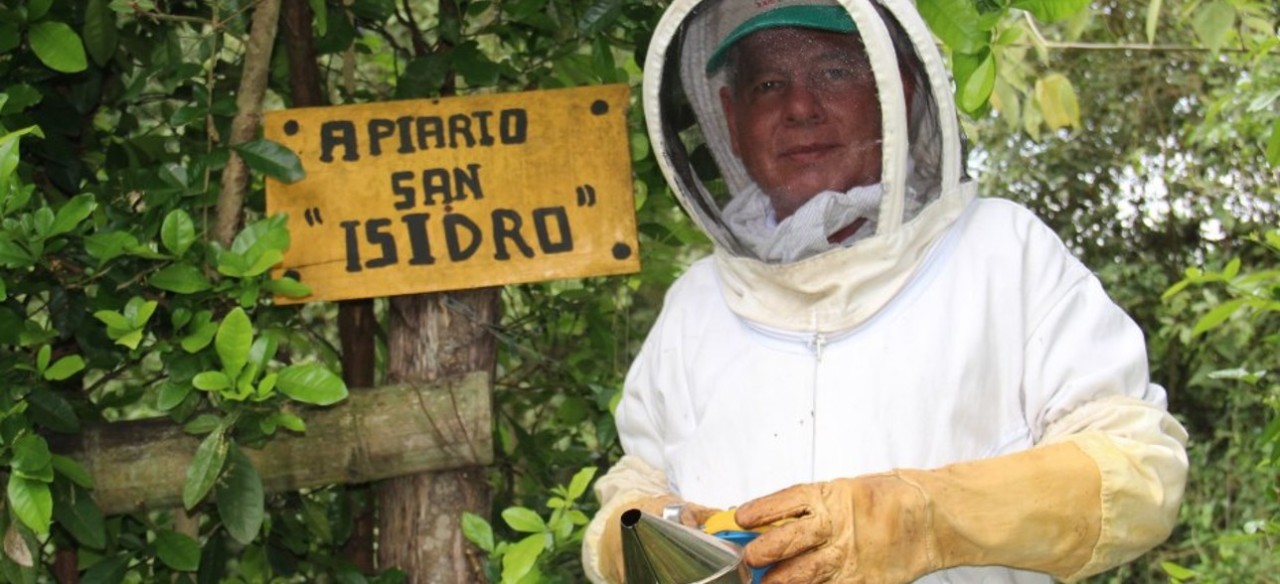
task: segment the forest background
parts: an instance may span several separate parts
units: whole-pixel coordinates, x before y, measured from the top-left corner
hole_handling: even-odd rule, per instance
[[[291,241],[280,219],[263,215],[263,180],[293,180],[305,171],[288,151],[255,135],[254,110],[617,83],[633,86],[630,132],[643,269],[639,274],[505,287],[500,293],[500,318],[482,328],[497,347],[493,397],[495,462],[479,475],[491,502],[457,517],[473,548],[474,567],[496,582],[581,582],[577,553],[584,523],[595,507],[588,485],[620,455],[611,415],[624,374],[675,276],[710,247],[676,206],[649,149],[636,96],[648,38],[664,6],[633,0],[148,0],[0,0],[0,452],[5,490],[0,578],[15,582],[403,581],[404,571],[370,568],[368,518],[378,485],[341,484],[268,493],[247,454],[279,435],[309,432],[314,408],[347,400],[335,303],[276,307],[271,296],[304,294],[305,286],[267,272]],[[917,2],[951,61],[980,192],[1026,203],[1055,228],[1148,334],[1152,377],[1167,389],[1172,412],[1190,431],[1191,474],[1180,523],[1167,543],[1096,582],[1264,582],[1280,573],[1276,460],[1280,458],[1280,333],[1275,315],[1280,307],[1280,6],[1265,0],[921,0]],[[90,498],[96,479],[64,449],[96,423],[151,417],[179,426],[202,444],[186,473],[181,507],[105,516]],[[388,380],[389,301],[372,302],[372,384]]]

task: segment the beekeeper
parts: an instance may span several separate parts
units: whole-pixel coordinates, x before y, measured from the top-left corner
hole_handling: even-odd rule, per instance
[[[908,0],[675,0],[658,26],[645,63],[643,101],[651,139],[667,178],[689,214],[715,242],[715,255],[696,262],[675,284],[626,381],[615,419],[625,455],[596,485],[602,506],[586,533],[582,560],[593,581],[620,581],[622,572],[617,516],[634,507],[699,526],[714,510],[734,508],[743,529],[781,523],[745,547],[750,566],[772,565],[765,582],[1042,582],[1080,579],[1130,560],[1168,537],[1177,515],[1186,476],[1185,431],[1167,412],[1164,390],[1149,382],[1143,335],[1048,227],[1014,202],[976,196],[976,181],[967,176],[949,79],[932,36]]]

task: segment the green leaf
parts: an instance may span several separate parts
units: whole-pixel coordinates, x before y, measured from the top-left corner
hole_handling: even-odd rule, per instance
[[[186,479],[183,491],[183,505],[189,511],[204,498],[215,483],[227,458],[228,444],[222,431],[218,430],[209,434],[200,444],[186,473]]]
[[[175,256],[182,256],[196,240],[195,225],[190,216],[182,209],[175,209],[167,214],[162,224],[161,231],[161,240],[166,249]]]
[[[46,483],[52,481],[52,455],[47,443],[43,437],[33,434],[24,434],[14,442],[11,463],[14,472],[34,480],[41,480]],[[46,481],[43,477],[48,477]]]
[[[282,261],[284,255],[279,251],[274,249],[264,250],[260,256],[257,256],[254,260],[244,272],[243,277],[250,277],[257,276],[264,273],[272,267]]]
[[[622,0],[596,0],[583,14],[578,24],[579,35],[590,38],[598,36],[603,31],[609,28],[618,18],[621,14],[623,4]]]
[[[103,515],[94,502],[88,492],[83,489],[74,487],[57,488],[58,494],[53,511],[53,518],[75,538],[83,546],[100,550],[105,548],[107,542]]]
[[[169,265],[154,274],[148,279],[148,283],[156,288],[181,294],[191,294],[212,288],[212,283],[208,280],[200,269],[193,265],[184,262]]]
[[[546,531],[546,525],[544,521],[537,513],[530,509],[523,507],[510,507],[503,510],[501,515],[506,523],[513,529],[520,532],[537,533]]]
[[[27,268],[34,264],[35,259],[30,252],[17,242],[0,239],[0,265],[16,268]]]
[[[315,405],[327,406],[345,399],[348,394],[347,387],[341,378],[321,365],[313,363],[303,363],[289,366],[280,371],[277,381],[277,389],[294,400]]]
[[[571,480],[568,491],[568,498],[576,500],[584,494],[596,472],[597,468],[593,466],[589,466],[584,468],[577,472]]]
[[[52,465],[56,472],[70,480],[77,485],[87,489],[91,489],[95,486],[92,477],[84,467],[80,463],[73,459],[63,455],[53,454],[51,460]]]
[[[72,198],[58,210],[49,235],[52,236],[70,232],[93,212],[98,207],[94,196],[90,194],[83,194]]]
[[[538,558],[544,550],[546,537],[542,534],[535,534],[527,537],[507,549],[502,558],[502,582],[517,582],[532,570]]]
[[[220,417],[216,415],[205,413],[197,416],[182,427],[184,432],[195,435],[199,435],[215,431],[220,427],[222,422]]]
[[[1080,127],[1080,112],[1078,102],[1074,88],[1069,80],[1060,73],[1052,73],[1037,80],[1035,87],[1035,94],[1046,124],[1053,130],[1069,127]]]
[[[194,384],[194,377],[192,384],[176,383],[171,380],[162,385],[157,397],[156,407],[163,411],[169,411],[181,404],[189,395]]]
[[[305,285],[290,277],[282,277],[269,280],[263,285],[263,289],[277,295],[292,298],[300,298],[305,297],[311,294],[311,290],[309,286]]]
[[[231,380],[223,371],[207,371],[196,374],[192,380],[192,385],[198,389],[206,391],[220,391],[228,389],[232,386]]]
[[[274,416],[275,422],[279,425],[293,432],[302,433],[306,432],[306,424],[299,416],[286,412],[282,412]]]
[[[129,554],[122,554],[100,560],[88,569],[79,584],[120,584],[124,580],[130,560]]]
[[[252,324],[244,310],[237,307],[225,316],[216,334],[215,341],[215,347],[227,376],[231,379],[236,379],[246,362],[252,344],[254,331]]]
[[[264,499],[264,492],[261,480],[250,459],[236,446],[232,445],[228,456],[227,472],[219,483],[215,494],[218,513],[229,534],[237,541],[245,545],[252,543],[260,530],[265,516]]]
[[[144,327],[149,320],[158,305],[157,301],[146,300],[139,296],[135,296],[128,301],[124,307],[123,314],[130,322],[132,327],[139,328]]]
[[[1223,303],[1215,307],[1200,318],[1193,328],[1192,333],[1193,336],[1198,335],[1211,329],[1223,323],[1242,307],[1244,306],[1245,299],[1235,299]]]
[[[170,568],[177,571],[191,572],[196,570],[199,566],[200,558],[200,546],[195,540],[186,535],[169,530],[161,530],[156,533],[155,541],[157,557]]]
[[[267,176],[285,183],[292,183],[305,178],[305,173],[300,160],[294,152],[283,145],[267,139],[261,138],[233,146],[233,150],[239,154],[248,167]]]
[[[1014,0],[1012,7],[1028,11],[1039,21],[1049,23],[1060,21],[1070,18],[1089,6],[1091,0]]]
[[[976,112],[986,105],[994,89],[996,78],[996,62],[991,52],[983,50],[981,54],[982,58],[963,82],[960,99],[961,108],[967,112]]]
[[[57,393],[46,388],[37,388],[26,396],[28,407],[28,413],[35,422],[52,430],[64,433],[75,433],[80,431],[80,421],[69,402]]]
[[[326,34],[327,28],[327,10],[325,0],[309,0],[309,4],[315,19],[315,34],[322,37]]]
[[[70,355],[60,359],[45,371],[43,375],[46,380],[55,381],[61,381],[69,378],[85,368],[85,364],[83,358],[78,355]]]
[[[1160,567],[1168,574],[1175,579],[1182,580],[1191,579],[1197,577],[1199,573],[1172,562],[1165,561],[1160,563]]]
[[[118,39],[116,20],[116,15],[108,6],[105,0],[89,0],[85,10],[83,32],[85,45],[90,55],[98,65],[106,65],[114,54],[116,50]]]
[[[28,0],[26,8],[26,18],[28,22],[34,22],[43,18],[48,12],[52,6],[54,0]]]
[[[1280,167],[1280,119],[1277,119],[1272,126],[1270,136],[1266,148],[1266,160],[1274,167]]]
[[[208,311],[202,311],[194,317],[194,322],[191,327],[192,332],[181,340],[180,344],[184,351],[191,353],[195,353],[206,347],[213,339],[218,329],[218,324],[211,322],[211,313]]]
[[[920,13],[935,35],[955,53],[975,53],[990,43],[990,34],[981,28],[981,17],[972,0],[919,0],[917,5]]]
[[[49,345],[42,345],[37,353],[36,362],[36,371],[42,374],[47,369],[53,348]]]
[[[130,233],[123,231],[106,231],[95,233],[85,238],[85,251],[91,256],[98,259],[101,264],[125,254],[129,250],[138,246],[138,240]]]
[[[1199,7],[1192,20],[1192,28],[1204,46],[1215,51],[1221,48],[1226,44],[1233,29],[1236,21],[1236,12],[1232,5],[1226,0],[1215,0]]]
[[[47,483],[14,475],[10,475],[7,490],[10,509],[27,527],[42,536],[48,533],[52,518],[53,505],[51,492]]]
[[[28,32],[30,45],[38,58],[48,67],[62,73],[78,73],[88,68],[84,47],[78,34],[65,23],[53,21],[43,21],[33,25]]]
[[[21,44],[21,38],[18,23],[5,21],[0,23],[0,54],[7,53]],[[0,111],[3,111],[3,105],[0,103]]]
[[[494,538],[491,526],[486,520],[470,512],[464,512],[461,521],[461,528],[464,536],[474,544],[483,550],[491,554],[495,550]]]
[[[1160,13],[1161,13],[1163,0],[1151,0],[1147,7],[1145,29],[1146,37],[1148,44],[1153,44],[1155,39],[1156,33],[1158,29]]]

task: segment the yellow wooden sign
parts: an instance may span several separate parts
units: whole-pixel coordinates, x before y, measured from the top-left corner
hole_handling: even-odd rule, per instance
[[[311,288],[311,296],[281,302],[348,299],[449,290],[565,278],[635,272],[639,267],[626,114],[630,90],[623,84],[554,90],[276,111],[265,113],[264,136],[289,148],[300,157],[307,177],[291,185],[267,179],[267,211],[287,213],[292,243],[276,273],[292,276]]]

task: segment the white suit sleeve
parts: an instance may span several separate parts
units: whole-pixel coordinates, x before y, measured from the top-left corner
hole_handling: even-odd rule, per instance
[[[1056,257],[1043,260],[1052,271],[1056,260],[1058,281],[1047,286],[1056,291],[1028,335],[1023,385],[1028,388],[1027,416],[1038,443],[1069,441],[1078,445],[1098,466],[1100,473],[1101,508],[1099,537],[1089,561],[1071,580],[1095,574],[1131,560],[1168,538],[1176,521],[1187,477],[1186,432],[1167,411],[1164,390],[1149,382],[1145,341],[1136,324],[1105,294],[1095,277],[1062,249],[1054,236],[1048,247]]]
[[[585,573],[590,581],[599,584],[609,582],[602,574],[600,559],[601,542],[608,519],[633,502],[655,496],[669,495],[665,475],[636,456],[624,455],[606,474],[596,481],[594,491],[602,505],[589,524],[583,538],[582,563]]]

